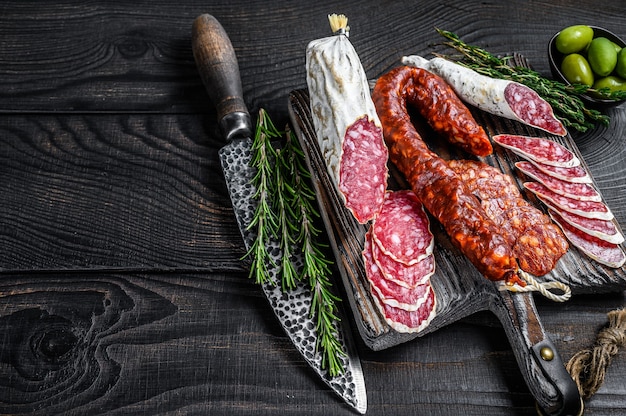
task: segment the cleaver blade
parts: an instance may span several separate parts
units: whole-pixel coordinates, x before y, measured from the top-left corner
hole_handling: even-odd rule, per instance
[[[257,234],[248,228],[256,209],[255,188],[251,182],[256,171],[250,166],[253,130],[250,115],[243,99],[242,87],[237,59],[229,37],[217,19],[210,14],[202,14],[194,20],[192,28],[192,48],[197,67],[211,100],[216,107],[221,134],[227,143],[219,152],[220,161],[238,225],[247,249],[251,247]],[[344,314],[338,326],[338,336],[347,355],[341,358],[345,372],[332,378],[322,367],[322,356],[316,349],[317,336],[315,323],[309,315],[313,295],[306,281],[298,282],[296,288],[284,294],[280,287],[278,266],[269,265],[270,280],[279,284],[266,283],[260,285],[282,327],[294,345],[306,361],[328,386],[359,413],[364,414],[367,409],[367,398],[362,369],[352,335]],[[274,264],[280,264],[279,241],[271,241],[267,251],[273,254]]]

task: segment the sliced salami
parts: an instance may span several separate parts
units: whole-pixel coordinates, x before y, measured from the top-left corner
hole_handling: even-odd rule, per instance
[[[531,160],[528,161],[536,166],[541,171],[549,175],[562,180],[574,183],[592,183],[592,179],[586,170],[580,165],[572,167],[565,167],[553,166]]]
[[[620,232],[612,221],[590,218],[586,218],[563,210],[559,210],[556,208],[548,205],[550,213],[555,212],[565,221],[574,227],[584,232],[607,242],[615,244],[620,244],[625,241],[623,234]]]
[[[558,210],[564,210],[583,217],[607,220],[612,220],[614,216],[607,206],[603,202],[589,201],[583,201],[577,200],[560,195],[552,191],[545,186],[537,182],[525,182],[524,187],[534,193],[538,199],[547,205],[553,206]]]
[[[435,259],[433,254],[428,255],[427,257],[412,265],[408,265],[398,262],[383,252],[378,244],[372,244],[372,253],[374,260],[381,270],[382,273],[386,279],[400,286],[407,288],[413,288],[421,284],[428,282],[430,277],[434,274],[436,266]]]
[[[552,107],[533,90],[522,84],[516,82],[489,77],[478,73],[471,69],[446,59],[438,57],[429,60],[416,55],[402,57],[403,65],[409,65],[425,69],[442,77],[462,100],[484,111],[492,114],[521,122],[556,135],[564,136],[567,132],[562,123],[555,117]]]
[[[379,127],[367,117],[362,117],[347,128],[344,140],[339,176],[339,190],[344,194],[346,206],[360,223],[365,223],[374,218],[381,208],[384,199],[387,183],[387,177],[388,171],[387,167],[388,151],[382,139],[382,133]]]
[[[567,148],[547,138],[502,134],[491,137],[495,142],[519,155],[520,157],[549,165],[563,167],[571,167],[580,165],[580,160]]]
[[[552,211],[551,214],[553,219],[561,228],[566,236],[573,246],[577,247],[583,253],[594,260],[609,267],[616,268],[623,266],[626,261],[626,255],[620,245],[610,243],[590,235],[578,229],[562,219],[556,212]]]
[[[397,261],[406,265],[414,265],[431,254],[434,246],[434,237],[430,231],[430,223],[422,204],[415,194],[407,189],[400,191],[388,191],[379,213],[372,225],[372,239],[386,255]]]
[[[373,298],[374,302],[388,324],[395,330],[402,333],[418,333],[426,329],[436,315],[436,299],[435,292],[429,284],[428,289],[428,294],[425,302],[415,311],[407,311],[403,309],[397,308],[383,302],[374,294]]]
[[[340,195],[344,198],[345,205],[351,211],[358,222],[365,223],[374,218],[380,208],[387,183],[387,164],[388,152],[383,139],[381,125],[371,98],[368,81],[358,55],[348,38],[347,27],[337,29],[336,35],[310,41],[306,49],[306,79],[309,93],[312,121],[319,147],[326,163],[329,174]]]
[[[374,245],[371,241],[371,236],[368,232],[363,252],[364,263],[367,271],[367,277],[371,287],[380,301],[385,304],[408,311],[416,311],[426,300],[428,296],[430,288],[429,280],[410,288],[401,286],[386,278],[379,266],[374,260],[372,250]]]
[[[532,163],[525,161],[515,163],[515,166],[523,173],[531,178],[536,180],[551,190],[556,193],[573,199],[577,199],[583,201],[602,201],[602,197],[594,187],[587,183],[574,183],[562,180],[544,173]]]

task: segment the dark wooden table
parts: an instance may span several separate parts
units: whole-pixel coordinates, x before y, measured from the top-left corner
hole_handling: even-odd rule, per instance
[[[248,279],[243,247],[218,162],[217,151],[221,145],[214,112],[198,76],[191,51],[190,24],[201,13],[213,13],[229,33],[239,59],[246,102],[254,115],[263,107],[280,127],[288,123],[287,94],[305,86],[304,51],[309,40],[328,35],[326,14],[344,12],[350,19],[351,39],[370,78],[396,65],[403,54],[427,54],[439,39],[435,26],[458,33],[463,39],[498,53],[521,52],[541,74],[549,75],[546,46],[551,35],[566,25],[581,23],[601,25],[626,38],[624,1],[503,1],[345,1],[339,10],[336,2],[243,1],[239,0],[190,1],[100,2],[19,0],[0,3],[0,414],[22,415],[247,414],[320,415],[353,413],[307,367],[283,333],[258,287]],[[375,353],[359,343],[371,415],[535,415],[534,401],[522,378],[505,335],[494,318],[485,312],[393,349]],[[609,205],[622,225],[626,224],[626,136],[626,109],[610,109],[611,125],[574,137]],[[566,361],[578,350],[591,346],[599,329],[606,323],[606,313],[624,305],[624,293],[575,297],[564,305],[537,299],[537,307],[546,329]],[[626,352],[616,355],[601,389],[586,405],[588,415],[618,415],[626,409]]]

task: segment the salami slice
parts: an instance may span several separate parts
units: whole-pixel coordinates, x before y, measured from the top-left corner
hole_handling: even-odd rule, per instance
[[[368,232],[365,242],[363,253],[364,262],[367,272],[367,277],[371,287],[380,301],[385,304],[408,311],[416,311],[427,299],[430,289],[430,284],[428,279],[423,283],[417,285],[411,288],[401,286],[387,279],[378,265],[374,260],[372,250],[374,245],[371,241],[371,234]]]
[[[403,309],[397,308],[382,302],[375,294],[373,297],[374,302],[388,324],[395,330],[402,333],[418,333],[424,330],[431,322],[436,315],[436,299],[435,292],[429,284],[427,298],[416,311],[407,311]]]
[[[562,123],[555,117],[552,107],[533,90],[522,84],[507,80],[497,79],[480,74],[473,70],[446,59],[438,57],[429,60],[416,55],[402,57],[403,64],[422,68],[441,76],[454,90],[462,100],[484,111],[492,114],[521,122],[556,135],[564,136],[567,132]]]
[[[383,252],[378,244],[372,244],[372,253],[374,260],[381,270],[382,273],[386,279],[400,286],[407,288],[413,288],[421,284],[428,282],[430,277],[434,274],[436,266],[435,259],[433,254],[428,255],[427,257],[412,265],[408,265],[398,262]]]
[[[594,201],[601,202],[602,198],[595,188],[589,184],[585,183],[574,183],[562,180],[549,175],[543,172],[530,162],[523,161],[515,163],[515,165],[521,172],[544,185],[549,189],[556,193],[573,199],[577,199],[583,201]]]
[[[591,218],[587,218],[562,210],[560,210],[546,203],[550,211],[557,213],[562,219],[574,227],[584,232],[607,242],[615,244],[620,244],[625,241],[623,234],[618,230],[613,221]]]
[[[429,220],[421,202],[412,191],[403,190],[401,191],[388,191],[380,211],[372,225],[372,239],[386,255],[397,261],[406,265],[414,265],[431,254],[434,246],[434,237],[430,231]]]
[[[574,183],[592,183],[592,179],[586,170],[580,165],[572,167],[565,167],[553,166],[531,160],[528,160],[540,170],[545,173],[558,179]]]
[[[538,199],[547,205],[553,206],[560,210],[564,210],[583,217],[607,220],[612,220],[614,217],[607,205],[602,202],[590,201],[580,201],[557,194],[538,182],[525,182],[524,187],[534,193]]]
[[[556,212],[552,211],[551,214],[553,219],[562,229],[564,233],[571,243],[586,255],[596,261],[609,267],[616,268],[623,266],[626,261],[626,255],[620,245],[610,243],[590,235],[569,224],[568,222],[563,220]]]
[[[491,137],[495,142],[519,155],[520,157],[549,165],[563,167],[571,167],[580,165],[580,160],[567,148],[547,138],[502,134]]]
[[[367,117],[363,117],[347,128],[343,144],[343,148],[339,174],[339,190],[344,194],[346,206],[360,223],[365,223],[375,217],[381,208],[384,198],[387,185],[387,177],[388,171],[387,167],[388,151],[382,139],[382,133],[379,127]]]

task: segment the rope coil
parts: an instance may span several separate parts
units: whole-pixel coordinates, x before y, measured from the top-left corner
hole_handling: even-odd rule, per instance
[[[626,308],[612,311],[607,314],[609,322],[607,326],[598,333],[595,345],[591,348],[580,351],[573,356],[566,365],[566,369],[570,374],[577,385],[582,399],[588,399],[594,395],[604,382],[607,369],[610,364],[613,357],[618,353],[620,348],[626,345]]]

